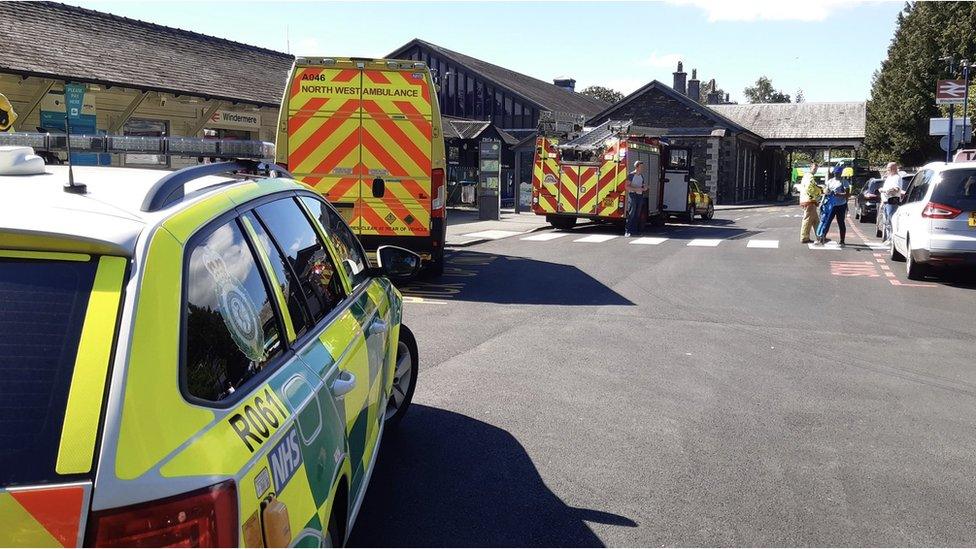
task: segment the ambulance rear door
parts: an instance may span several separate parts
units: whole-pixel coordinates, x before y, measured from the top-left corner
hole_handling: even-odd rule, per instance
[[[361,101],[362,109],[361,158],[364,171],[361,175],[361,217],[360,234],[415,237],[426,237],[430,235],[431,213],[432,133],[433,121],[430,72],[426,69],[411,62],[371,60],[363,63]]]
[[[362,71],[355,62],[347,60],[329,60],[329,64],[304,64],[300,58],[294,69],[285,98],[286,120],[279,124],[278,154],[287,151],[285,162],[296,179],[314,187],[337,208],[354,231],[360,232],[361,208],[361,178],[365,173],[361,152],[361,103]],[[287,143],[282,147],[282,136]]]

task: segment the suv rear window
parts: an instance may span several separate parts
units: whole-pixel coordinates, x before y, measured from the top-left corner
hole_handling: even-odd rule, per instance
[[[948,170],[942,173],[942,178],[933,191],[931,200],[939,203],[969,211],[976,211],[976,170]]]
[[[83,322],[97,267],[97,259],[86,261],[61,261],[0,258],[0,348],[0,486],[48,482],[58,478],[55,468],[69,391]]]

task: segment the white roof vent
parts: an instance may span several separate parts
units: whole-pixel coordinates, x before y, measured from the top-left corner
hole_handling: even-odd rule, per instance
[[[0,175],[32,175],[45,173],[45,165],[44,161],[41,157],[34,154],[34,148],[23,146],[0,146]]]

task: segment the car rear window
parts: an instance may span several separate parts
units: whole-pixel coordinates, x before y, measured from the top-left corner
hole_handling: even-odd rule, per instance
[[[64,261],[9,259],[0,258],[0,349],[0,486],[45,482],[57,479],[55,467],[70,385],[83,322],[96,271],[97,261]]]
[[[976,170],[949,170],[942,173],[942,178],[933,191],[931,200],[939,203],[969,211],[976,210]]]

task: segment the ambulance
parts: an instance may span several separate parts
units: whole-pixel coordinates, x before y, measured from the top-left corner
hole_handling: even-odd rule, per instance
[[[438,275],[443,271],[446,222],[445,149],[437,96],[430,72],[424,63],[408,60],[312,57],[299,57],[294,63],[280,109],[277,140],[277,162],[288,169],[298,180],[313,187],[338,209],[369,251],[383,245],[397,245],[411,250],[422,256],[427,274]]]
[[[552,122],[544,116],[540,122],[540,134],[537,138],[532,181],[532,211],[538,215],[544,215],[553,228],[569,230],[581,219],[622,224],[625,220],[626,196],[625,183],[633,162],[642,161],[648,190],[642,209],[641,223],[664,225],[663,186],[664,177],[662,157],[666,159],[668,152],[667,143],[655,136],[654,132],[634,125],[630,122],[608,122],[600,126],[578,132],[561,130],[559,121]]]

